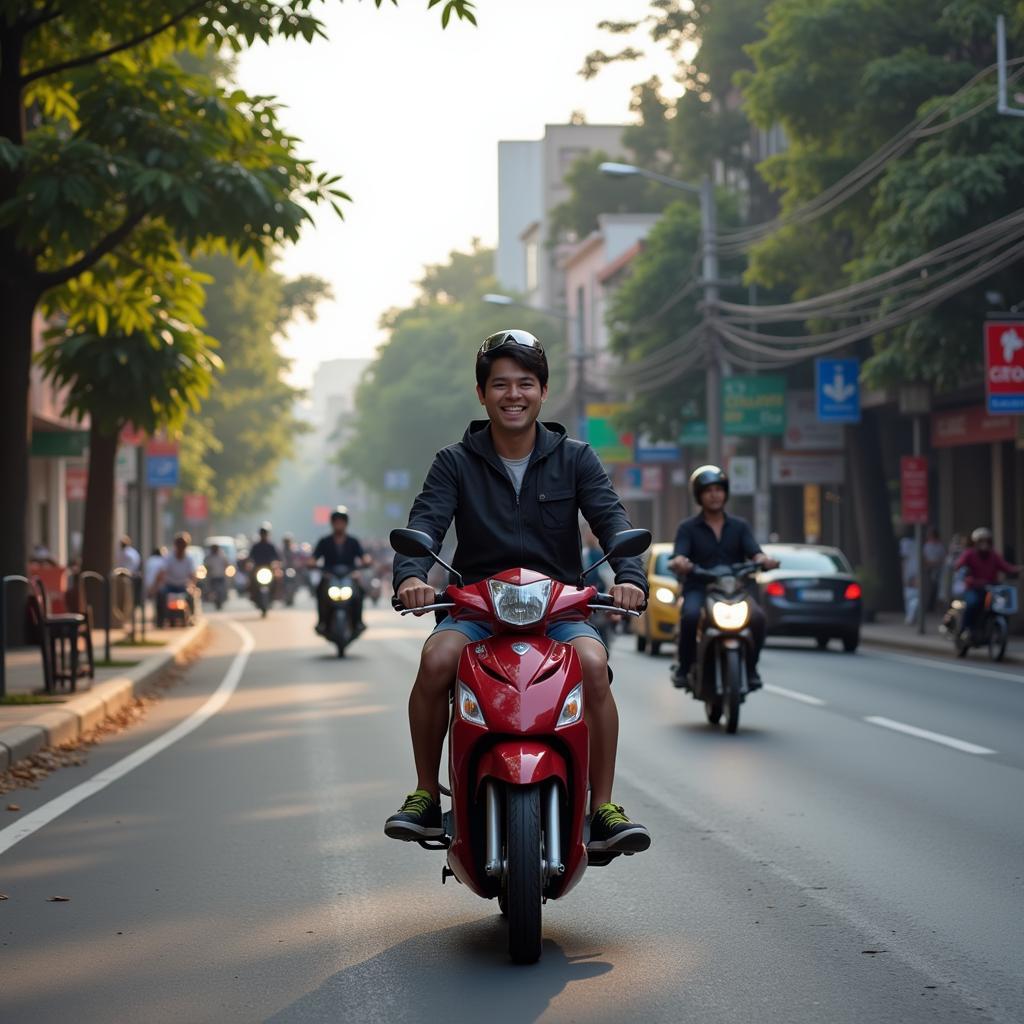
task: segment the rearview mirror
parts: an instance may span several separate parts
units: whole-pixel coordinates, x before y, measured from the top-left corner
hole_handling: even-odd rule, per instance
[[[634,557],[642,555],[650,546],[652,541],[652,535],[650,531],[643,529],[631,529],[614,534],[611,548],[608,553],[610,557]]]
[[[406,528],[398,528],[391,531],[389,538],[391,547],[398,553],[410,557],[421,557],[433,555],[434,544],[432,538],[424,532]]]

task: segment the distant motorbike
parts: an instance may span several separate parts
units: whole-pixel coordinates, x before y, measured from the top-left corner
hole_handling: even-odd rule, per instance
[[[293,607],[296,594],[299,587],[299,577],[296,569],[290,566],[283,570],[283,576],[282,583],[284,604],[288,607]]]
[[[357,595],[360,584],[358,578],[346,567],[335,571],[323,570],[323,575],[329,607],[329,615],[324,634],[327,640],[335,644],[339,657],[344,657],[346,650],[356,636],[352,624],[352,605]]]
[[[976,647],[986,647],[991,661],[1000,662],[1005,654],[1008,638],[1008,618],[1017,612],[1017,588],[1009,585],[990,585],[985,588],[984,601],[970,636],[963,636],[962,620],[965,604],[962,598],[954,599],[940,626],[940,632],[952,639],[957,657],[964,658],[970,649]]]
[[[165,588],[157,595],[156,624],[158,628],[169,627],[186,627],[192,624],[193,618],[193,609],[191,596],[185,588],[179,589]]]
[[[251,598],[254,604],[259,610],[262,617],[266,617],[271,606],[274,596],[273,592],[277,576],[281,571],[279,567],[261,566],[254,569],[252,575]]]
[[[706,581],[705,603],[699,620],[697,638],[697,655],[690,682],[685,687],[696,700],[703,702],[708,722],[715,726],[724,720],[727,733],[736,733],[739,724],[740,708],[749,693],[747,678],[748,653],[755,643],[750,627],[750,599],[742,581],[758,572],[759,567],[753,563],[743,563],[732,566],[718,566],[711,569],[693,568],[689,578]]]

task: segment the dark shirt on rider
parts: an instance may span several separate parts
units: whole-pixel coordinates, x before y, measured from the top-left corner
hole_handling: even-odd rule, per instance
[[[967,568],[966,586],[970,589],[980,589],[999,582],[999,573],[1015,574],[1016,567],[1007,561],[997,552],[990,549],[986,554],[975,548],[969,548],[962,553],[956,564],[955,569]]]
[[[681,522],[676,535],[673,556],[682,555],[688,558],[699,568],[709,569],[722,565],[731,565],[747,561],[762,552],[748,523],[741,518],[725,514],[720,537],[716,537],[714,531],[701,513]],[[684,584],[684,592],[704,587],[706,583],[688,576]]]
[[[351,568],[356,566],[358,559],[363,557],[364,551],[359,541],[351,535],[347,535],[340,545],[335,542],[333,534],[320,538],[313,552],[313,559],[319,562],[322,558],[324,567],[330,569],[343,566]]]
[[[272,542],[260,540],[253,544],[251,548],[249,557],[255,566],[267,566],[276,561],[280,561],[280,555],[276,547]]]

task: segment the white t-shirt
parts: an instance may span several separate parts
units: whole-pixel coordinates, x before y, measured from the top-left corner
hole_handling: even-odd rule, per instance
[[[221,578],[225,576],[226,569],[228,565],[228,560],[222,551],[215,554],[211,553],[207,554],[204,563],[208,573],[211,578]]]
[[[137,572],[140,566],[141,558],[139,553],[134,547],[130,546],[120,549],[117,560],[117,566],[128,570],[133,573]]]
[[[195,568],[192,558],[187,554],[179,560],[173,553],[166,557],[163,564],[164,584],[171,587],[186,587],[190,582],[195,572]]]
[[[917,551],[915,539],[911,537],[902,537],[899,543],[899,551],[902,562],[904,586],[915,586],[918,573]]]

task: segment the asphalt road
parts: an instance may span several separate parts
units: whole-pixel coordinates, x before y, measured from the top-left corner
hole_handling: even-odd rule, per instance
[[[220,686],[243,640],[224,620],[235,619],[256,645],[227,704],[200,726],[0,855],[0,1019],[6,1024],[147,1022],[528,1021],[869,1022],[1024,1021],[1024,676],[986,666],[876,652],[851,655],[794,647],[773,647],[764,657],[764,676],[775,690],[752,697],[734,738],[705,726],[701,707],[667,684],[668,659],[637,655],[625,638],[615,645],[616,683],[622,720],[617,798],[654,833],[651,851],[590,872],[565,901],[546,905],[544,957],[534,968],[509,965],[497,907],[440,878],[442,855],[384,839],[381,825],[412,784],[404,705],[425,625],[374,609],[369,630],[342,662],[312,633],[311,609],[276,610],[263,622],[239,601],[217,616],[207,654],[144,724],[96,749],[85,767],[62,770],[35,791],[12,795],[24,810],[0,818],[0,830],[114,765],[187,718]]]

